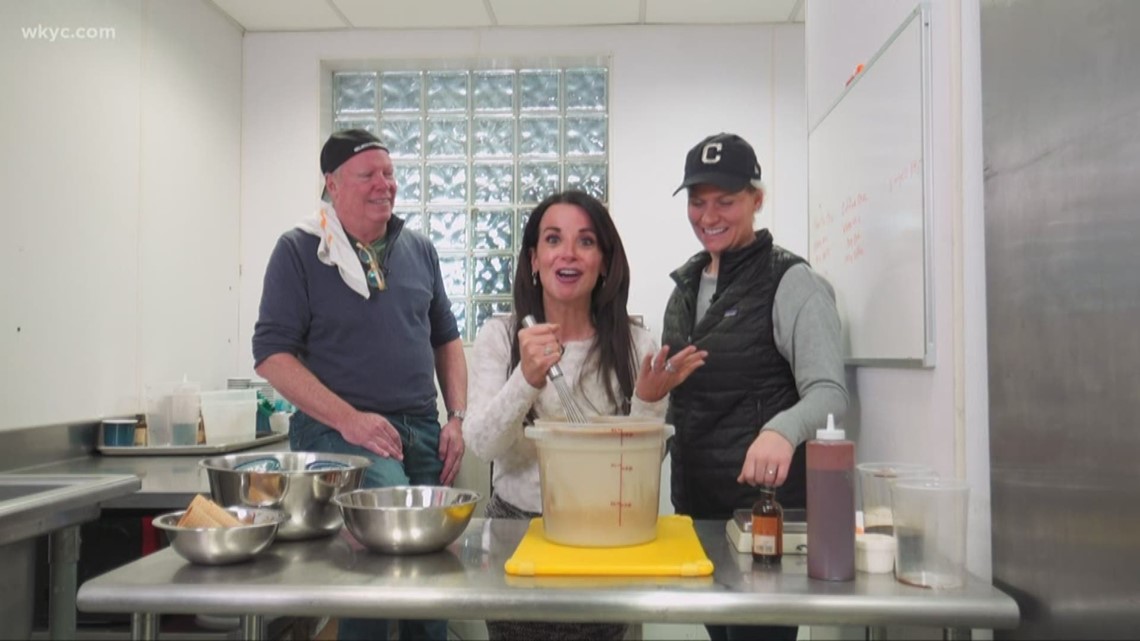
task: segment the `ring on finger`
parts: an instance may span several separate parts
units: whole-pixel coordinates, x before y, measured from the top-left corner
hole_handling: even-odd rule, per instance
[[[544,346],[543,354],[547,356],[551,355],[553,352],[553,348],[548,344]]]
[[[671,361],[666,361],[665,365],[664,366],[664,371],[670,373],[672,373],[676,371],[674,367],[672,365]]]

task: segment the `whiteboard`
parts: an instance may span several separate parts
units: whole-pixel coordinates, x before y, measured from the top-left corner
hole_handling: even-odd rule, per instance
[[[843,328],[846,362],[855,365],[933,367],[934,361],[931,264],[929,22],[922,5],[912,12],[809,133],[809,261],[834,287]]]

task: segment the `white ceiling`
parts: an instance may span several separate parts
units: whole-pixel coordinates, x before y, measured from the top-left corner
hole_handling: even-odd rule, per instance
[[[649,24],[740,24],[804,22],[804,0],[210,0],[247,31],[301,31],[364,28],[446,28],[568,26]]]

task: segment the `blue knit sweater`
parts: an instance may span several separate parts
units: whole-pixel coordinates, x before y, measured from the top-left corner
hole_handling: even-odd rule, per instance
[[[252,342],[255,365],[276,353],[288,353],[297,357],[322,383],[356,409],[383,414],[435,415],[437,411],[434,360],[434,349],[459,337],[456,320],[445,292],[437,252],[428,239],[421,234],[403,228],[402,220],[392,217],[388,230],[389,242],[380,262],[387,279],[387,290],[375,291],[366,301],[344,283],[335,267],[322,264],[317,257],[318,238],[295,228],[280,236],[266,270],[259,314]]]

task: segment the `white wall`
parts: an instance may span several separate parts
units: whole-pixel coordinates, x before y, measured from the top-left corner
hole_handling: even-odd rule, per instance
[[[139,358],[142,383],[173,380],[185,374],[202,384],[202,389],[223,389],[227,378],[236,372],[241,345],[238,340],[241,101],[242,76],[241,53],[242,33],[207,0],[152,0],[148,4],[142,76],[139,314],[140,321]]]
[[[932,464],[943,476],[966,478],[971,484],[971,508],[968,536],[969,568],[986,579],[990,578],[988,412],[985,337],[984,239],[982,226],[980,88],[978,5],[973,1],[936,0],[931,4],[934,246],[932,251],[936,366],[929,370],[856,368],[848,376],[855,399],[848,425],[856,436],[859,461],[890,460]],[[914,0],[883,0],[854,3],[838,0],[818,0],[807,3],[805,29],[809,126],[814,125],[842,91],[856,64],[869,60],[917,4]]]
[[[224,382],[236,361],[237,300],[236,293],[240,120],[241,32],[205,0],[93,0],[85,3],[18,0],[0,3],[0,21],[7,37],[0,39],[0,79],[5,89],[0,108],[1,191],[6,195],[6,251],[0,254],[0,429],[97,418],[141,410],[139,394],[143,383],[186,373],[199,380]],[[112,28],[99,39],[25,38],[22,29],[51,28]]]
[[[319,177],[317,157],[321,143],[321,61],[514,57],[612,56],[610,96],[611,148],[610,204],[633,267],[630,311],[643,314],[651,328],[657,332],[671,286],[668,273],[699,248],[685,219],[683,195],[670,196],[681,179],[685,152],[706,135],[724,130],[741,134],[756,146],[771,196],[763,214],[773,218],[777,240],[800,252],[806,248],[806,131],[804,126],[802,29],[801,25],[720,27],[631,27],[552,29],[487,29],[432,31],[369,31],[325,33],[255,33],[246,35],[242,160],[242,234],[241,341],[244,367],[253,367],[248,347],[256,317],[265,265],[277,236],[315,207]]]

